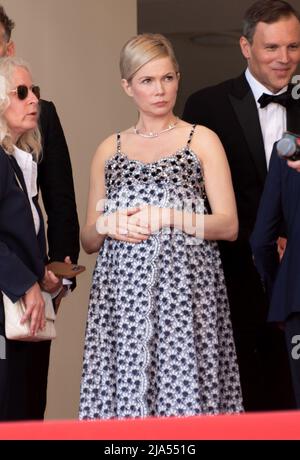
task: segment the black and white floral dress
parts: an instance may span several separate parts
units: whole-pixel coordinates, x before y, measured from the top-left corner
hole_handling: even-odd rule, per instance
[[[87,323],[80,400],[80,418],[85,419],[157,416],[188,416],[202,414],[234,413],[243,411],[238,368],[230,318],[225,283],[217,243],[189,236],[181,231],[159,231],[141,244],[132,244],[107,238],[99,252],[93,277]],[[203,176],[200,162],[190,147],[194,126],[186,147],[153,163],[145,163],[129,159],[121,150],[121,140],[118,134],[117,153],[106,162],[105,173],[107,200],[106,212],[110,213],[120,208],[134,207],[140,203],[169,208],[187,208],[200,214],[207,213],[204,197]]]

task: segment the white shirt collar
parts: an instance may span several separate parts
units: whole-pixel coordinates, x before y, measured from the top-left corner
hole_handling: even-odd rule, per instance
[[[14,151],[13,155],[22,171],[28,168],[30,168],[31,162],[32,164],[33,159],[31,154],[15,146],[14,147]]]
[[[245,76],[249,84],[252,91],[258,107],[260,107],[259,103],[257,102],[260,97],[264,93],[272,95],[274,94],[257,80],[251,73],[248,67],[245,73]],[[278,95],[285,92],[288,88],[288,86],[283,87],[280,91],[275,94]]]

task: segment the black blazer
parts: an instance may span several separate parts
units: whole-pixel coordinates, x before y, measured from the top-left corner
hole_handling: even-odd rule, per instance
[[[286,161],[279,158],[274,147],[270,163],[270,167],[258,212],[257,219],[251,241],[255,263],[271,300],[268,320],[273,321],[284,321],[292,312],[300,312],[300,190],[300,174],[287,166]],[[279,235],[282,219],[284,219],[287,233],[287,246],[281,263],[279,264],[276,242]]]
[[[76,263],[79,255],[79,226],[75,198],[72,170],[68,148],[60,121],[53,103],[42,100],[41,105],[40,124],[43,145],[42,158],[39,164],[38,173],[38,184],[42,194],[43,202],[48,219],[47,236],[50,260],[56,260],[63,261],[66,256],[70,255],[72,262]]]
[[[37,239],[30,204],[27,195],[19,186],[15,178],[15,171],[25,191],[26,188],[21,170],[14,158],[8,156],[0,146],[0,289],[14,302],[20,298],[36,281],[40,281],[44,276],[45,266],[46,248],[43,221],[40,213],[40,220],[41,224],[39,234]],[[2,296],[0,296],[0,323],[4,318]]]
[[[230,306],[232,323],[240,371],[245,409],[253,411],[274,409],[278,410],[294,407],[293,396],[287,370],[287,359],[284,338],[279,330],[266,326],[268,310],[268,300],[259,275],[254,264],[249,238],[253,230],[267,172],[263,139],[257,107],[253,94],[244,74],[237,78],[226,81],[216,86],[198,91],[188,99],[183,116],[187,121],[204,125],[216,132],[224,146],[230,167],[237,205],[239,221],[239,233],[238,240],[234,242],[219,242]],[[299,102],[293,101],[287,112],[287,125],[289,130],[300,133],[300,109]]]
[[[253,229],[267,171],[263,140],[256,103],[253,94],[244,74],[239,77],[226,81],[216,86],[200,90],[189,97],[184,110],[183,118],[187,121],[204,125],[216,132],[220,138],[226,152],[231,171],[237,204],[239,220],[239,242],[233,243],[237,248],[242,241],[247,242]],[[299,101],[293,101],[287,111],[287,129],[300,134],[300,105]]]

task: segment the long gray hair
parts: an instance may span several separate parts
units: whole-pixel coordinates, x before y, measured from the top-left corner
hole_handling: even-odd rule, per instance
[[[19,67],[23,68],[31,74],[29,65],[22,59],[15,57],[5,57],[0,59],[0,144],[9,155],[14,152],[13,142],[5,117],[5,112],[10,104],[9,92],[13,89],[13,78],[15,69]],[[16,143],[16,146],[25,151],[32,154],[37,160],[41,152],[41,136],[38,126],[35,129],[31,129],[20,136]]]

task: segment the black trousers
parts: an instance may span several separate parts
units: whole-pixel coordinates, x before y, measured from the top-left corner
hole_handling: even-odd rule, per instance
[[[296,403],[297,409],[300,409],[300,312],[298,313],[294,313],[288,317],[285,323],[285,335],[292,378],[293,387]]]
[[[35,342],[26,342],[7,340],[4,335],[3,324],[0,323],[0,421],[43,420],[46,406],[47,384],[49,361],[51,341]]]
[[[259,276],[253,263],[250,245],[244,245],[238,247],[225,244],[220,246],[223,265],[229,300],[234,337],[239,367],[244,407],[247,412],[296,409],[288,356],[286,346],[285,333],[275,325],[267,323],[268,301]]]

